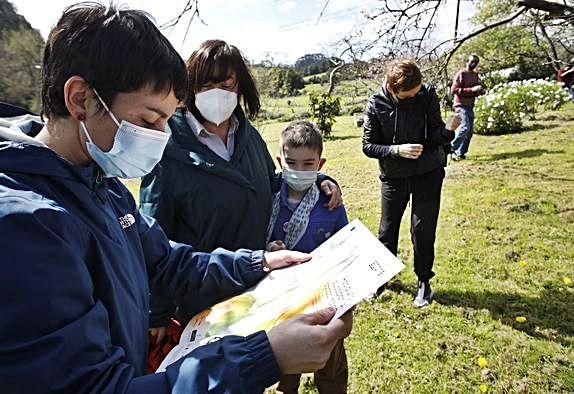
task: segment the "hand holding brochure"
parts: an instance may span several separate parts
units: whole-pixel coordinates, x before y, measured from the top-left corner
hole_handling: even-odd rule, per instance
[[[268,331],[280,322],[302,313],[309,313],[332,306],[338,309],[333,319],[339,317],[363,299],[371,295],[381,286],[402,270],[405,266],[356,218],[312,252],[312,259],[306,263],[274,271],[249,290],[203,311],[192,318],[181,335],[180,343],[170,352],[160,366],[158,372],[164,371],[167,366],[183,357],[197,347],[226,335],[238,335],[245,336],[260,330]]]

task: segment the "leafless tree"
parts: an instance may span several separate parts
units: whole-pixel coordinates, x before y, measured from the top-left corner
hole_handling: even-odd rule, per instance
[[[529,16],[533,22],[533,31],[538,42],[543,41],[546,45],[541,45],[548,54],[548,60],[556,69],[562,62],[557,55],[557,46],[571,54],[574,53],[570,42],[566,43],[561,39],[554,41],[547,30],[561,29],[565,25],[574,26],[574,8],[571,1],[563,0],[559,2],[544,0],[519,0],[513,12],[462,37],[455,37],[438,42],[433,42],[431,35],[435,28],[439,14],[444,11],[446,0],[381,0],[381,6],[370,12],[363,11],[364,23],[340,42],[339,53],[333,57],[334,67],[330,74],[329,93],[333,91],[337,78],[337,74],[354,61],[365,58],[376,51],[378,58],[389,59],[399,56],[415,58],[431,80],[446,77],[448,67],[453,57],[465,42],[489,30],[511,23],[521,17]],[[170,28],[178,24],[186,14],[191,14],[185,35],[196,18],[202,23],[206,23],[201,18],[199,8],[199,0],[188,0],[180,14],[160,27],[164,29]],[[330,0],[325,0],[317,19],[317,24],[324,15]],[[344,58],[351,59],[345,62]]]
[[[404,0],[399,2],[383,1],[383,5],[374,11],[365,14],[365,23],[343,40],[343,43],[353,50],[348,52],[360,56],[375,50],[381,57],[390,58],[398,56],[408,56],[420,61],[424,59],[433,60],[441,59],[441,67],[445,70],[453,56],[465,42],[491,29],[508,24],[515,20],[529,11],[536,14],[540,32],[544,36],[543,28],[549,23],[556,22],[563,24],[574,25],[574,8],[565,1],[561,3],[543,0],[519,0],[513,13],[478,29],[460,38],[455,37],[429,46],[429,38],[430,34],[436,26],[437,16],[447,0]],[[366,39],[370,25],[376,25],[375,34]],[[550,38],[545,36],[546,41]]]
[[[192,23],[196,18],[203,24],[207,23],[201,18],[199,8],[199,0],[187,0],[186,4],[179,14],[167,22],[161,25],[160,29],[164,30],[167,29],[171,29],[180,23],[180,22],[185,15],[191,13],[186,29],[183,39],[184,43]]]

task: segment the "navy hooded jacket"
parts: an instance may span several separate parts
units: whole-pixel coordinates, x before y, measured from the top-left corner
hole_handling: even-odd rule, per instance
[[[276,381],[280,373],[265,332],[259,332],[247,337],[230,336],[197,349],[162,373],[142,376],[146,363],[149,302],[149,288],[156,288],[177,299],[199,293],[214,303],[254,285],[263,275],[260,252],[241,250],[235,253],[220,249],[211,254],[194,252],[191,246],[170,242],[155,220],[139,213],[131,194],[117,178],[102,178],[100,169],[94,164],[85,167],[72,165],[47,148],[26,143],[0,142],[0,317],[0,393],[81,392],[147,393],[180,392],[259,392]]]

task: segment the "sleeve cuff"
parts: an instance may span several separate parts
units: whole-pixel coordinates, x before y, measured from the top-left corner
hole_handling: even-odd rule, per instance
[[[125,394],[160,393],[166,393],[166,394],[171,392],[165,373],[152,373],[154,374],[149,374],[139,377],[133,379],[127,389]]]
[[[244,257],[244,263],[242,266],[245,270],[246,277],[250,283],[249,287],[253,285],[268,274],[264,271],[263,262],[263,258],[264,250],[251,251],[245,249],[240,251],[245,253]]]
[[[259,387],[266,388],[276,383],[279,379],[281,375],[281,372],[274,355],[266,333],[263,331],[259,331],[246,337],[247,345],[250,350],[250,354],[253,362],[252,366],[253,370],[249,372],[250,382],[249,387]]]

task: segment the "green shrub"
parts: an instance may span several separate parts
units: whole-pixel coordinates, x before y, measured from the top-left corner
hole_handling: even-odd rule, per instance
[[[569,100],[567,94],[557,82],[540,79],[532,79],[498,84],[477,100],[475,108],[475,133],[488,135],[509,133],[521,130],[523,126],[523,122],[527,117],[532,118],[537,111],[557,109]]]
[[[356,113],[363,113],[365,108],[365,106],[360,104],[355,104],[348,107],[348,108],[347,114],[352,115]]]
[[[273,97],[278,97],[293,96],[299,93],[299,89],[304,88],[305,82],[300,74],[293,67],[284,67],[274,66],[270,72],[270,82],[268,87],[263,91]]]
[[[341,110],[341,100],[339,96],[334,97],[326,93],[309,93],[309,108],[312,119],[316,120],[317,125],[325,137],[329,136],[331,131],[332,125],[335,121],[334,117],[339,115]]]
[[[329,82],[329,77],[328,73],[323,73],[321,74],[317,74],[306,78],[306,82],[312,84],[324,84]]]

